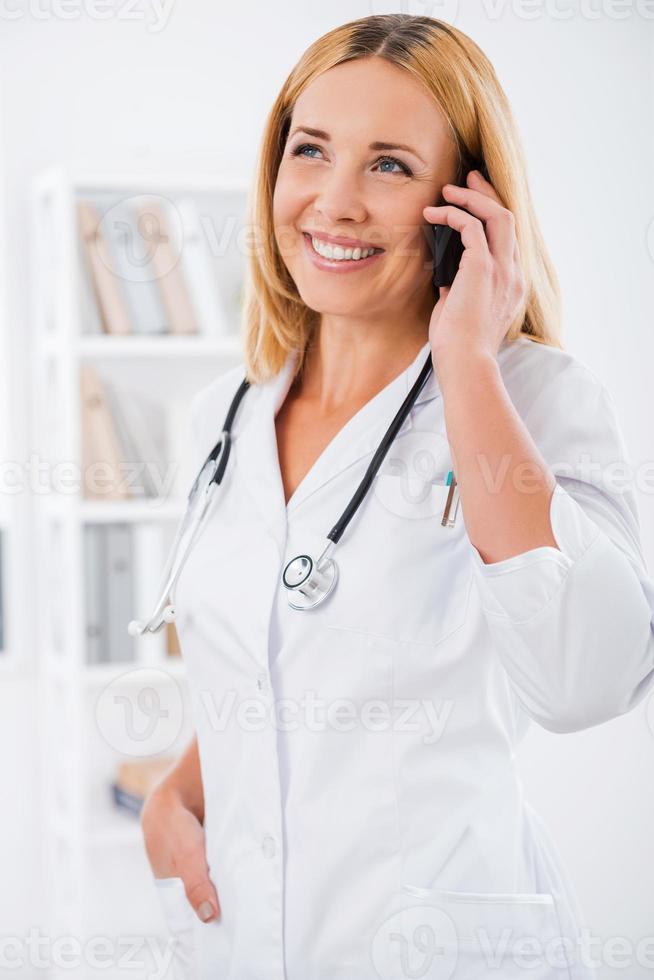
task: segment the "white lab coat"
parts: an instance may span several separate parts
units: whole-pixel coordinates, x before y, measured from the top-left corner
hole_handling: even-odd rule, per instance
[[[633,492],[613,489],[600,471],[626,457],[612,398],[591,370],[568,353],[521,338],[500,348],[498,359],[509,395],[557,479],[549,516],[560,550],[546,546],[487,565],[467,537],[461,507],[454,529],[440,525],[447,488],[439,484],[451,466],[441,393],[433,371],[398,435],[369,494],[333,552],[340,572],[334,594],[312,611],[291,610],[279,577],[287,560],[306,550],[316,558],[364,473],[380,440],[424,363],[430,346],[340,429],[285,505],[273,419],[290,386],[292,358],[271,382],[250,387],[235,419],[231,455],[222,488],[178,583],[175,598],[178,630],[193,700],[205,796],[207,857],[222,906],[222,919],[204,926],[187,911],[183,889],[165,891],[175,929],[185,922],[186,947],[192,956],[177,976],[224,980],[372,980],[411,977],[463,980],[494,975],[506,980],[578,980],[596,975],[584,964],[576,930],[583,923],[573,890],[548,831],[524,797],[513,754],[532,719],[552,732],[571,732],[601,723],[634,708],[654,686],[653,589],[640,552],[638,517]],[[191,411],[198,466],[213,446],[243,371],[236,367],[198,393]],[[567,945],[546,942],[567,936]]]

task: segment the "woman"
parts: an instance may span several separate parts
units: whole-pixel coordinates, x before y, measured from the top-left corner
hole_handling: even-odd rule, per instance
[[[597,725],[635,707],[652,688],[654,651],[650,629],[654,592],[643,563],[634,495],[614,489],[604,470],[625,455],[612,398],[594,374],[560,346],[558,286],[532,208],[519,141],[506,98],[486,57],[466,35],[434,19],[397,14],[363,18],[333,30],[310,46],[285,83],[265,126],[252,217],[262,236],[251,269],[245,316],[245,366],[251,385],[234,419],[232,451],[219,497],[181,575],[174,601],[194,706],[198,740],[145,804],[142,823],[152,870],[188,939],[182,973],[224,980],[429,977],[586,978],[595,975],[579,938],[575,897],[546,828],[523,797],[513,753],[531,720],[556,733]],[[348,504],[391,421],[430,357],[433,368],[337,550],[338,582],[322,605],[303,611],[292,608],[280,575],[296,554],[320,555],[332,525]],[[243,374],[236,368],[201,391],[192,406],[198,464],[206,458]],[[453,285],[435,290],[427,234],[434,224],[459,231],[465,249]],[[461,511],[443,524],[450,470],[459,486]]]

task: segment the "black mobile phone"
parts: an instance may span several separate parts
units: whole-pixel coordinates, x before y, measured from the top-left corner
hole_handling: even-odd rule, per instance
[[[447,225],[438,225],[430,224],[430,233],[428,237],[432,252],[433,262],[432,282],[436,287],[451,286],[457,273],[464,249],[459,232]],[[456,181],[459,186],[466,186],[465,176],[470,170],[478,169],[487,180],[488,178],[485,164],[477,162],[470,165],[464,172],[464,178]],[[438,202],[439,206],[449,203],[441,195]]]

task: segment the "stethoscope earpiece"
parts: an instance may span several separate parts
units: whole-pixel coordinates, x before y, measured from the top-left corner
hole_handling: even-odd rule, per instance
[[[136,620],[131,620],[128,625],[128,634],[133,637],[137,637],[142,634],[144,628],[144,624],[140,621]]]
[[[165,607],[162,615],[165,622],[169,624],[174,622],[176,618],[176,614],[174,606],[170,605]]]

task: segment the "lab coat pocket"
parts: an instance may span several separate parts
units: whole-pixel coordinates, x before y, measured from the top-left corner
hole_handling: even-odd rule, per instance
[[[344,539],[338,554],[339,576],[345,584],[331,606],[341,625],[363,629],[400,640],[436,646],[461,629],[467,621],[473,574],[465,528],[460,513],[453,527],[444,527],[441,521],[449,490],[447,486],[385,473],[378,475],[366,516],[356,527],[357,538]]]
[[[165,967],[164,977],[168,980],[197,980],[198,976],[196,933],[199,921],[193,908],[187,898],[182,879],[178,877],[168,877],[154,880],[168,933],[166,946],[163,952]]]
[[[376,967],[381,977],[418,976],[427,980],[478,980],[492,976],[512,980],[571,980],[570,964],[566,954],[566,937],[562,935],[555,898],[552,893],[508,893],[451,891],[403,884],[402,889],[402,907],[389,918],[375,936],[372,952],[373,964],[377,960],[382,968]]]

